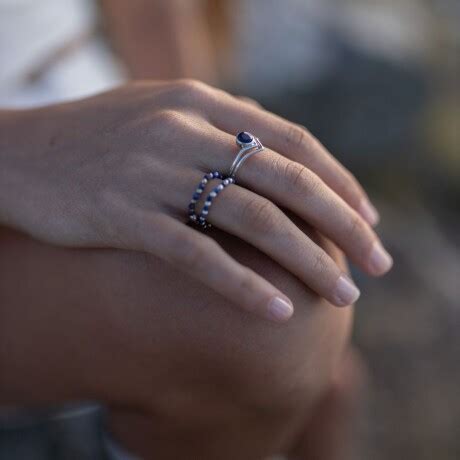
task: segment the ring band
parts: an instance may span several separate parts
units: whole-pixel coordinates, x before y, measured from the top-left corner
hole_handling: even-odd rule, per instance
[[[260,140],[248,132],[242,131],[236,135],[236,142],[240,149],[231,166],[228,176],[224,177],[219,171],[216,171],[205,174],[196,189],[188,206],[188,213],[189,223],[199,227],[204,230],[210,228],[211,224],[207,220],[210,208],[215,198],[228,186],[235,183],[235,177],[238,170],[247,159],[257,153],[265,149]],[[207,196],[202,209],[198,215],[196,212],[196,206],[202,195],[209,181],[215,179],[220,179],[221,183],[215,187]]]
[[[244,162],[250,157],[264,150],[264,147],[258,138],[248,132],[242,131],[237,134],[236,138],[236,142],[240,149],[231,166],[229,173],[229,177],[235,178],[237,172]]]
[[[188,215],[190,223],[198,223],[198,217],[195,211],[196,209],[196,205],[200,198],[208,182],[213,179],[223,179],[223,175],[220,172],[216,171],[212,172],[206,174],[202,179],[196,189],[189,204],[188,209]]]
[[[225,179],[208,194],[205,201],[202,209],[198,218],[198,225],[204,229],[207,229],[211,227],[211,224],[207,222],[207,218],[209,211],[214,199],[228,186],[235,183],[235,179],[231,177]]]

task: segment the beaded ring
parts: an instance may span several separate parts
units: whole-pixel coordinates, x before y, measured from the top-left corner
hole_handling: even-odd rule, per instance
[[[205,200],[204,205],[198,218],[198,225],[204,229],[209,229],[212,225],[207,222],[207,217],[209,213],[210,208],[214,199],[228,186],[235,183],[235,179],[231,177],[225,179],[209,193]]]
[[[195,211],[196,209],[196,205],[200,198],[207,184],[210,180],[217,179],[223,179],[223,175],[220,172],[216,171],[212,172],[206,174],[202,179],[199,184],[194,193],[188,207],[188,215],[190,223],[198,223],[198,217]]]
[[[200,182],[193,195],[188,207],[188,217],[189,223],[199,227],[203,230],[212,227],[207,221],[208,214],[213,201],[227,186],[235,183],[235,176],[238,170],[245,161],[254,154],[261,152],[264,148],[259,139],[248,132],[242,131],[237,134],[236,138],[236,142],[240,149],[231,166],[228,176],[224,178],[224,176],[218,171],[207,173]],[[212,190],[207,196],[202,209],[198,216],[196,212],[196,206],[209,181],[214,179],[220,179],[221,183]]]

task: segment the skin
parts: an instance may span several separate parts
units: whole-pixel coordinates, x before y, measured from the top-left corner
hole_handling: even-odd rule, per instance
[[[359,372],[354,358],[344,358],[352,310],[338,313],[302,285],[301,280],[336,304],[350,303],[337,298],[334,282],[346,272],[339,252],[293,217],[298,229],[280,208],[289,210],[330,237],[372,275],[387,271],[370,267],[365,255],[375,237],[367,224],[374,225],[379,218],[359,185],[304,128],[287,123],[248,101],[239,100],[194,81],[134,84],[86,101],[23,112],[0,111],[0,223],[42,240],[42,244],[12,230],[0,229],[0,404],[37,405],[92,398],[108,403],[110,427],[119,440],[145,458],[259,458],[281,450],[297,459],[344,460],[351,405]],[[215,80],[207,27],[197,9],[181,1],[104,0],[108,29],[123,60],[134,77],[174,78],[185,75],[210,81]],[[228,168],[235,133],[243,128],[255,132],[269,148],[267,159],[242,172],[240,185],[253,193],[234,188],[225,192],[213,208],[211,222],[251,243],[252,247],[221,233],[212,234],[232,258],[207,238],[183,226],[183,212],[195,184],[207,169]],[[284,330],[235,311],[236,306],[275,320],[266,307],[274,296],[287,297],[298,307],[292,324]],[[62,247],[128,248],[152,255],[111,249],[73,250]],[[174,134],[174,145],[162,136],[161,130]],[[178,175],[167,170],[172,164]]]
[[[206,2],[201,0],[129,0],[102,0],[105,25],[111,42],[128,71],[131,78],[138,79],[171,79],[183,77],[199,79],[208,82],[216,81],[216,65],[214,57],[213,41],[205,12]]]
[[[220,194],[209,215],[209,221],[217,227],[248,242],[265,253],[300,279],[315,292],[337,306],[350,305],[360,294],[343,271],[327,253],[295,225],[283,209],[293,213],[330,239],[367,273],[377,276],[390,270],[392,262],[369,223],[376,223],[376,214],[369,214],[370,202],[354,178],[304,129],[242,100],[193,80],[180,80],[171,82],[137,82],[85,100],[33,110],[0,112],[0,223],[46,242],[69,247],[99,247],[138,250],[152,254],[189,274],[242,308],[275,321],[284,321],[292,315],[292,300],[266,279],[233,258],[209,237],[185,225],[185,210],[193,191],[205,172],[228,169],[235,154],[234,136],[242,126],[260,136],[267,148],[247,161],[238,173],[237,182]]]
[[[221,296],[155,256],[130,251],[95,249],[64,249],[41,243],[3,227],[0,231],[0,405],[26,406],[93,399],[106,403],[110,409],[109,424],[116,438],[129,449],[145,458],[258,459],[283,451],[298,459],[343,460],[347,427],[350,423],[350,401],[356,382],[355,362],[345,358],[353,313],[351,308],[338,310],[314,294],[297,278],[250,245],[216,230],[211,234],[235,259],[259,273],[290,296],[298,305],[293,320],[282,326],[243,313]],[[301,223],[297,223],[346,271],[343,256],[334,246]]]

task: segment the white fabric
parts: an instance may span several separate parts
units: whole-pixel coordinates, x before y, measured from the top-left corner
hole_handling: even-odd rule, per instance
[[[41,79],[29,85],[23,78],[65,45],[79,38],[94,28],[97,20],[97,10],[93,0],[0,0],[0,107],[29,107],[83,97],[109,88],[123,81],[124,77],[122,69],[105,45],[100,39],[95,39],[75,51],[71,52],[50,69]]]
[[[94,29],[97,19],[97,10],[92,0],[0,0],[0,107],[33,107],[87,96],[110,88],[124,81],[123,70],[102,40],[95,38],[61,59],[36,81],[29,83],[24,78],[66,45],[78,39]],[[28,420],[33,419],[35,415],[22,412],[0,412],[0,424],[11,427],[20,426]],[[111,440],[107,440],[107,448],[111,456],[117,460],[136,460],[125,452]],[[82,411],[95,409],[85,407],[78,410],[60,412],[55,418],[76,417]]]

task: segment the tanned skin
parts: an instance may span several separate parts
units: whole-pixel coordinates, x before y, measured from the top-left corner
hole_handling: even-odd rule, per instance
[[[286,324],[277,325],[235,308],[220,296],[155,257],[130,251],[65,249],[37,242],[18,233],[2,228],[0,235],[0,404],[25,407],[75,400],[97,399],[110,407],[110,425],[116,438],[129,449],[145,458],[178,459],[260,459],[279,452],[297,452],[293,458],[327,460],[343,459],[349,402],[355,383],[354,363],[346,358],[353,308],[337,309],[313,294],[295,277],[251,246],[218,231],[211,234],[233,256],[288,292],[297,306],[293,319]],[[342,256],[330,243],[304,228],[346,270]]]

